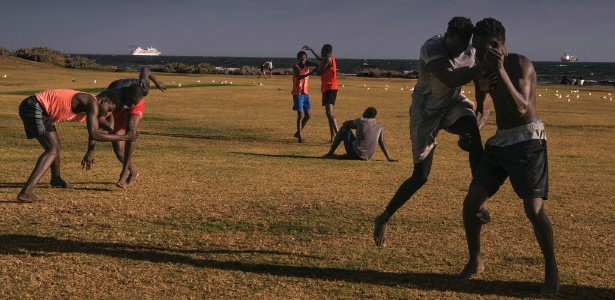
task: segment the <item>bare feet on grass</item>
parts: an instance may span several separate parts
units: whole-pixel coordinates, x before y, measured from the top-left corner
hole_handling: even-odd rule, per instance
[[[131,172],[130,175],[129,175],[126,183],[128,184],[126,185],[131,185],[136,184],[136,179],[139,175],[139,172],[137,171],[133,172]]]
[[[19,193],[17,196],[17,201],[24,203],[40,203],[45,202],[44,200],[33,194],[25,195],[27,194]]]
[[[553,269],[555,270],[546,271],[545,276],[545,280],[542,288],[541,289],[541,293],[547,295],[553,296],[558,294],[559,293],[560,283],[559,273],[557,269]]]
[[[386,243],[387,229],[388,222],[390,218],[390,217],[386,211],[385,211],[374,219],[374,240],[376,244],[376,246],[380,247],[384,247]]]
[[[119,180],[116,184],[116,187],[121,188],[126,188],[132,185],[134,185],[139,174],[139,172],[135,170],[134,172],[130,172],[127,177],[123,174],[122,174]]]
[[[50,184],[52,187],[59,188],[66,188],[70,189],[74,187],[75,186],[71,183],[66,181],[61,178],[52,178],[50,182]]]
[[[459,280],[468,280],[472,275],[480,273],[484,271],[484,264],[482,258],[481,259],[480,255],[476,261],[469,261],[461,272],[456,278]]]

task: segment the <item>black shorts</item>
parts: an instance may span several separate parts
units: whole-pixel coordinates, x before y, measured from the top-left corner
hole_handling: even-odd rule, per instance
[[[486,146],[485,151],[477,168],[470,186],[480,186],[489,189],[489,197],[496,193],[501,185],[509,178],[512,186],[517,195],[522,199],[528,199],[541,198],[546,200],[548,196],[548,173],[547,150],[546,140],[538,139],[527,140],[513,145],[503,147],[491,146]]]
[[[48,114],[43,108],[35,96],[31,96],[22,101],[19,107],[19,114],[23,122],[27,138],[30,139],[43,135],[47,132],[56,132],[56,127],[52,124]]]
[[[338,90],[329,90],[322,94],[322,104],[323,106],[328,105],[328,104],[335,105]]]

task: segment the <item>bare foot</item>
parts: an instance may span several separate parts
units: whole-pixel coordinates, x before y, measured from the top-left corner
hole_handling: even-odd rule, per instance
[[[17,201],[25,203],[41,203],[45,202],[44,200],[40,198],[33,194],[27,195],[21,193],[17,195]]]
[[[482,224],[486,224],[490,222],[491,220],[491,218],[488,210],[484,209],[480,209],[476,216],[481,222]]]
[[[74,187],[75,186],[71,183],[60,178],[58,179],[51,179],[50,184],[52,187],[59,188],[66,188],[70,189]]]
[[[546,273],[545,274],[545,280],[543,286],[541,290],[541,293],[547,295],[557,295],[559,291],[560,285],[560,281],[559,274],[557,269],[554,270]]]
[[[332,154],[328,153],[324,155],[321,157],[324,159],[332,159],[336,158],[335,154]]]
[[[373,232],[375,242],[378,247],[384,247],[386,243],[387,229],[388,221],[391,217],[385,212],[384,212],[378,216],[374,219],[374,234]]]
[[[134,173],[130,173],[128,178],[126,182],[127,185],[131,185],[136,182],[136,178],[139,176],[139,172],[137,171]]]
[[[478,257],[477,261],[469,261],[466,265],[462,271],[456,278],[460,280],[468,280],[472,275],[480,273],[484,271],[484,264],[482,258]]]

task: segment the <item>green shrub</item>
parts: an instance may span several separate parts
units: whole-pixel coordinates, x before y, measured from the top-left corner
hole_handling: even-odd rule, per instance
[[[34,47],[32,48],[23,48],[15,51],[15,56],[25,59],[39,62],[48,63],[58,66],[62,67],[66,67],[66,56],[60,52],[46,47]]]
[[[10,50],[3,47],[0,47],[0,55],[5,56],[10,56],[14,55],[13,51]]]

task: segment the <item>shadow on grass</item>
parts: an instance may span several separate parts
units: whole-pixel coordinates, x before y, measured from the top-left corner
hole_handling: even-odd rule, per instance
[[[237,254],[246,253],[264,255],[279,255],[302,256],[297,254],[278,251],[246,250],[180,250],[110,243],[75,241],[30,235],[6,234],[0,236],[0,255],[14,255],[49,256],[58,253],[76,253],[96,255],[104,255],[110,257],[157,263],[166,263],[182,264],[200,268],[239,271],[250,273],[287,277],[307,278],[320,280],[377,285],[432,291],[453,292],[480,295],[492,295],[522,298],[531,297],[540,297],[539,290],[542,283],[522,281],[518,282],[477,280],[463,281],[455,280],[453,275],[447,274],[407,272],[385,272],[372,270],[295,266],[276,264],[247,263],[238,261],[225,261],[194,257],[186,254]],[[615,299],[615,289],[586,286],[562,285],[559,299]],[[323,259],[315,257],[305,256],[309,258]]]
[[[246,155],[259,156],[268,157],[289,158],[299,158],[318,159],[323,159],[319,156],[309,156],[303,155],[283,154],[271,154],[259,153],[239,152],[229,152],[227,153],[234,154]]]

